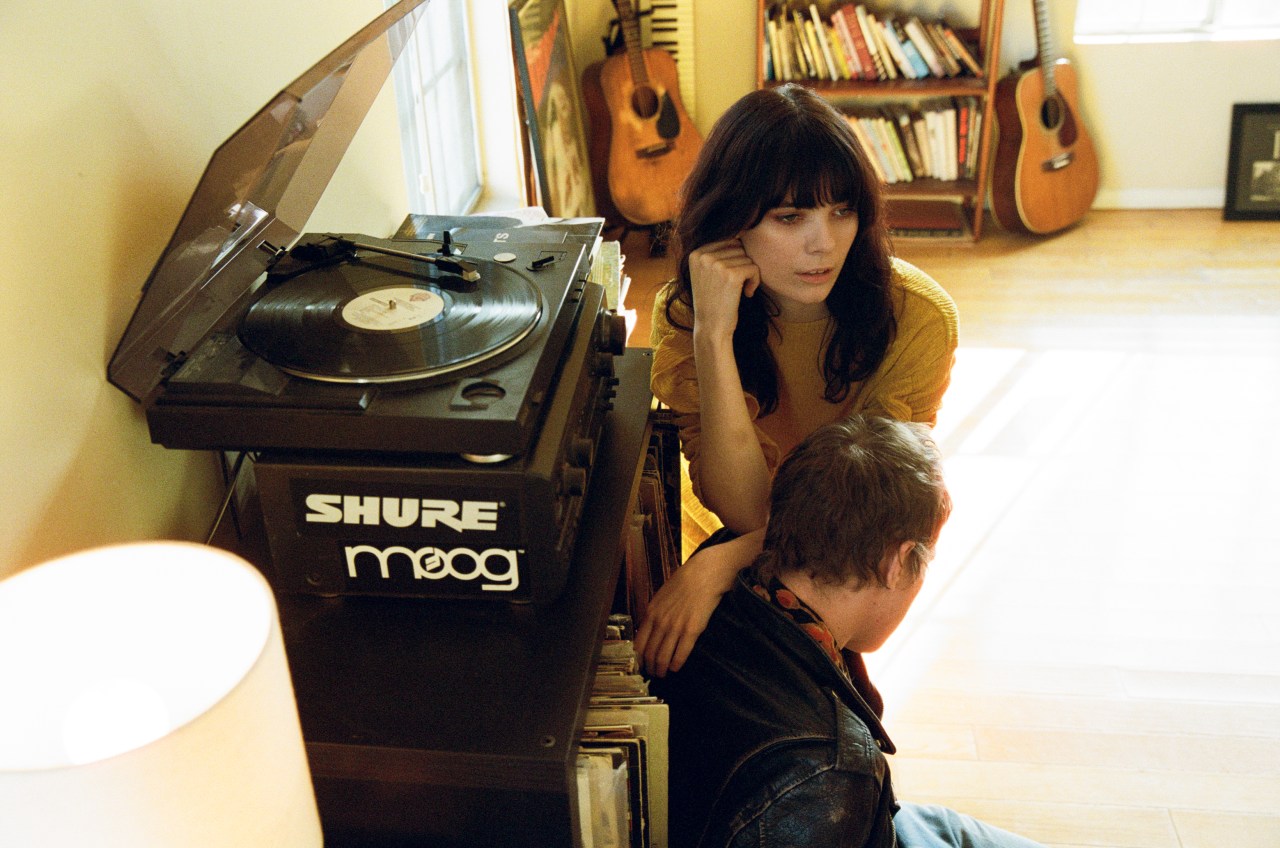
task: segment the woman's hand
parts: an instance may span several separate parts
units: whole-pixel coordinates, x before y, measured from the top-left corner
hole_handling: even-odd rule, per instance
[[[758,267],[745,251],[740,240],[735,238],[704,245],[688,254],[694,309],[695,329],[731,335],[736,325],[740,298],[753,296],[760,283],[760,272]]]
[[[650,600],[646,616],[635,635],[635,649],[646,671],[652,676],[663,677],[669,671],[678,671],[688,657],[697,639],[704,630],[721,598],[732,586],[738,572],[751,563],[762,547],[763,529],[725,542],[702,548],[676,569]]]

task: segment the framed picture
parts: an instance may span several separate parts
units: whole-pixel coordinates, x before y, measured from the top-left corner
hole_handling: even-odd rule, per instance
[[[509,7],[514,57],[520,91],[523,116],[539,203],[552,217],[590,217],[595,215],[593,193],[578,80],[573,61],[564,0],[512,0]]]
[[[1247,103],[1233,105],[1224,215],[1226,220],[1280,220],[1280,103]]]

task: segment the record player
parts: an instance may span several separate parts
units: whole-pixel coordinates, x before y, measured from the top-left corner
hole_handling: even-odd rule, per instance
[[[423,10],[424,0],[401,0],[284,89],[215,152],[171,239],[143,289],[141,300],[107,368],[110,381],[143,405],[153,442],[172,448],[250,451],[254,455],[277,587],[288,591],[547,600],[562,589],[577,522],[613,381],[612,359],[625,345],[625,323],[605,309],[602,289],[587,278],[603,222],[597,218],[527,225],[510,218],[412,216],[392,239],[349,233],[301,233]]]

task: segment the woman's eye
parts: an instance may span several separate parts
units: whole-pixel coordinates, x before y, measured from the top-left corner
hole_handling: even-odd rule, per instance
[[[840,207],[835,211],[836,217],[842,217],[855,216],[857,213],[855,208],[851,207]]]
[[[799,213],[780,213],[775,216],[775,220],[776,220],[782,223],[793,223],[799,220],[800,216]]]

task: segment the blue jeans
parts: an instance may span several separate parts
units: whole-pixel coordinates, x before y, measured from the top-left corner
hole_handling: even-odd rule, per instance
[[[942,806],[901,803],[893,821],[901,848],[1044,848],[1040,844],[1021,836],[1000,829]]]

